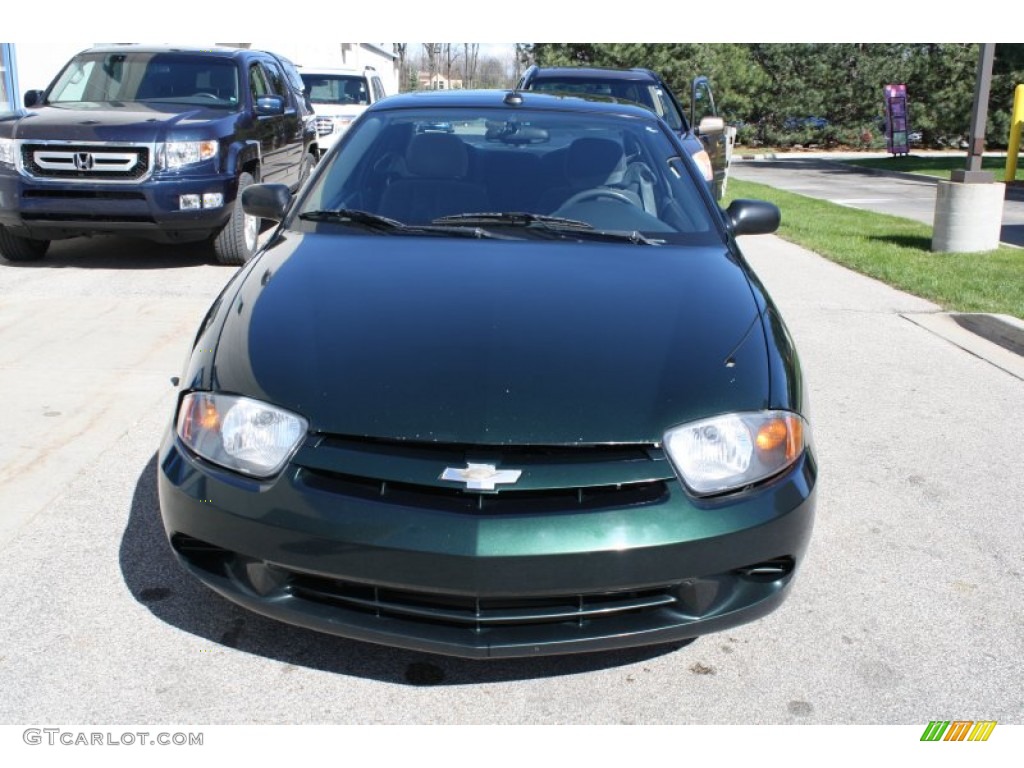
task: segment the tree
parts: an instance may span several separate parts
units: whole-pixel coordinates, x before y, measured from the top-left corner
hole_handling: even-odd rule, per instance
[[[406,55],[408,43],[393,43],[393,51],[398,58],[398,88],[400,92],[408,82],[408,75],[406,71]]]

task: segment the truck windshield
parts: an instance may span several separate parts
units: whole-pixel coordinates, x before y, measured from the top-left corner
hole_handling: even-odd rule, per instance
[[[301,73],[302,77],[311,100],[315,104],[350,105],[368,105],[370,100],[366,85],[366,78],[356,75]]]
[[[530,89],[539,91],[561,93],[579,93],[590,94],[634,102],[642,105],[653,111],[665,120],[674,131],[685,131],[683,118],[672,102],[655,83],[617,79],[586,78],[576,77],[563,78],[539,76],[530,83]]]
[[[82,54],[68,64],[49,93],[47,102],[51,104],[82,102],[164,102],[187,103],[205,106],[233,108],[239,104],[238,72],[234,64],[228,60],[174,53],[110,52]]]

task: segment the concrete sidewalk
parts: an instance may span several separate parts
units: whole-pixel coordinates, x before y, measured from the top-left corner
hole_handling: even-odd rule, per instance
[[[763,184],[806,196],[873,212],[913,219],[932,226],[934,218],[937,179],[920,175],[860,168],[840,161],[846,159],[882,155],[803,152],[749,157],[734,155],[729,173],[732,178]],[[936,307],[936,311],[913,320],[970,352],[1024,379],[1024,320],[1004,315],[947,313]],[[1001,240],[1008,245],[1024,247],[1024,191],[1013,187],[1004,202]]]

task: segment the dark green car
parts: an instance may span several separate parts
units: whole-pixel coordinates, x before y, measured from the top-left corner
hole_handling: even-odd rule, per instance
[[[178,403],[159,455],[159,498],[168,540],[184,568],[228,599],[273,618],[344,637],[455,656],[500,657],[591,651],[679,641],[757,619],[780,605],[799,569],[812,527],[816,468],[797,353],[777,310],[736,246],[736,235],[772,232],[780,219],[774,205],[738,200],[723,212],[669,126],[643,107],[542,94],[492,91],[423,93],[389,98],[368,108],[293,201],[283,185],[254,185],[242,197],[248,214],[281,221],[263,249],[232,278],[200,326],[180,386]]]

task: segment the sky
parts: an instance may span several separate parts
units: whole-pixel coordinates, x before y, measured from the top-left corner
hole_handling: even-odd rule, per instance
[[[245,4],[212,4],[207,0],[180,0],[156,12],[160,26],[154,27],[152,17],[138,14],[138,2],[105,0],[102,14],[78,15],[72,23],[57,26],[40,24],[37,9],[28,3],[11,4],[4,11],[3,39],[10,42],[39,42],[66,37],[153,43],[154,29],[168,42],[190,42],[224,37],[251,39],[266,37],[268,22],[279,32],[295,35],[288,25],[318,40],[399,40],[422,37],[510,46],[509,40],[540,42],[589,41],[596,42],[896,42],[912,39],[930,42],[977,42],[981,34],[967,34],[971,21],[962,14],[923,14],[908,4],[893,3],[889,0],[860,0],[833,14],[806,0],[777,0],[773,3],[738,0],[706,6],[699,13],[681,3],[643,6],[622,5],[616,13],[596,13],[593,7],[570,2],[522,0],[514,5],[485,5],[467,0],[448,0],[441,4],[410,0],[330,6],[305,7],[290,20],[280,2],[251,0]],[[636,23],[630,23],[629,8],[637,8]],[[1012,34],[1014,25],[1003,26]]]

